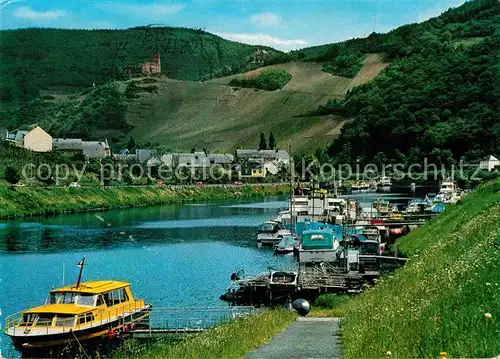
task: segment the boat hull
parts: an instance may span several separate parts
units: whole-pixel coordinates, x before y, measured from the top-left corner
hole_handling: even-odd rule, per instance
[[[26,335],[28,334],[13,335],[6,333],[11,339],[15,347],[22,352],[25,351],[41,349],[49,349],[57,347],[66,346],[79,342],[88,341],[94,339],[99,339],[107,336],[110,331],[118,330],[119,331],[130,324],[140,322],[150,316],[151,310],[151,305],[135,313],[134,313],[124,321],[122,318],[89,328],[61,333],[42,335]],[[22,327],[18,332],[23,333]]]

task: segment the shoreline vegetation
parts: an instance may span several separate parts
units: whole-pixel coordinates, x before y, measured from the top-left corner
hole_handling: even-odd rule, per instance
[[[377,358],[386,357],[402,358],[421,357],[439,357],[442,352],[448,357],[496,357],[500,352],[500,251],[500,179],[480,186],[456,205],[449,206],[445,212],[397,241],[398,249],[409,256],[408,263],[392,275],[384,278],[377,285],[358,296],[329,295],[319,296],[311,316],[343,316],[341,341],[345,358],[369,357]]]
[[[114,209],[153,206],[176,203],[184,203],[215,200],[220,199],[260,197],[285,194],[289,193],[289,187],[285,185],[265,186],[249,186],[244,185],[235,187],[188,187],[171,189],[167,187],[144,187],[76,188],[44,187],[6,187],[0,188],[0,219],[4,219],[37,216],[47,216],[82,212],[99,211]]]
[[[226,324],[209,329],[201,333],[190,336],[180,341],[170,341],[166,339],[142,343],[136,340],[127,341],[110,356],[114,359],[131,358],[242,358],[244,354],[269,341],[274,335],[279,333],[296,320],[297,316],[295,312],[282,309],[275,309],[271,310],[265,310],[260,313],[249,316],[251,317],[236,319]]]

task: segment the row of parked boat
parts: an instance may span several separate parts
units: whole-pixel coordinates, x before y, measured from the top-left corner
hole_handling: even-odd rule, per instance
[[[404,208],[399,208],[381,197],[373,202],[370,207],[361,207],[357,200],[332,195],[325,190],[312,191],[306,195],[293,196],[290,201],[290,209],[280,211],[276,218],[266,221],[257,230],[257,247],[268,246],[274,247],[277,254],[296,253],[299,262],[318,262],[325,261],[329,262],[340,259],[347,243],[357,243],[356,247],[362,251],[369,251],[380,254],[385,248],[385,244],[390,236],[394,237],[405,234],[410,230],[423,223],[434,215],[444,211],[446,204],[455,203],[459,201],[465,193],[458,188],[454,182],[444,181],[437,195],[429,194],[422,200],[413,200]],[[376,252],[375,247],[379,248]]]

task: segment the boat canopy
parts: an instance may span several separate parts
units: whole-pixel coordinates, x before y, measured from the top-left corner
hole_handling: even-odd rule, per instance
[[[320,230],[326,228],[332,230],[334,234],[334,238],[341,239],[344,231],[345,231],[347,235],[352,235],[361,232],[361,229],[356,229],[351,227],[345,228],[341,225],[326,224],[322,222],[310,221],[306,219],[304,222],[299,222],[295,224],[296,232],[297,236],[301,237],[305,231],[314,230]]]
[[[265,222],[259,226],[258,231],[258,233],[275,233],[284,228],[283,227],[281,224],[281,223],[274,221],[267,221]]]
[[[68,292],[83,293],[98,294],[130,286],[130,283],[118,281],[90,281],[81,283],[78,287],[74,286],[75,285],[67,286],[62,287],[51,290],[51,293],[60,292]]]
[[[284,249],[291,246],[295,245],[297,243],[297,239],[295,237],[291,236],[284,236],[278,244],[277,247],[279,249]]]
[[[333,230],[328,228],[323,229],[316,229],[312,230],[304,231],[302,237],[302,249],[308,250],[317,249],[334,249],[334,234]]]

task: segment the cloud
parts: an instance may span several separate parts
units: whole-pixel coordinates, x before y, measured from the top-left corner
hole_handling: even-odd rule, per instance
[[[15,3],[21,2],[23,0],[0,0],[0,7],[5,8],[9,5],[11,5]]]
[[[62,10],[36,11],[32,10],[31,7],[19,7],[14,10],[14,16],[18,18],[32,20],[53,20],[66,15],[66,11]]]
[[[288,40],[282,39],[265,34],[259,33],[252,34],[248,33],[230,33],[226,32],[218,33],[216,32],[215,34],[221,37],[231,40],[254,45],[262,45],[274,47],[279,48],[284,50],[288,50],[295,49],[299,47],[303,47],[308,44],[306,40],[300,39],[292,39]]]
[[[95,5],[100,9],[105,12],[118,13],[116,14],[137,15],[142,17],[155,18],[159,18],[163,16],[174,14],[184,9],[186,5],[180,4],[176,4],[154,3],[141,5],[137,4],[133,4],[116,2],[108,2]]]
[[[261,26],[276,26],[278,25],[280,21],[280,17],[276,14],[267,12],[268,13],[261,13],[250,16],[250,21],[255,24]]]

